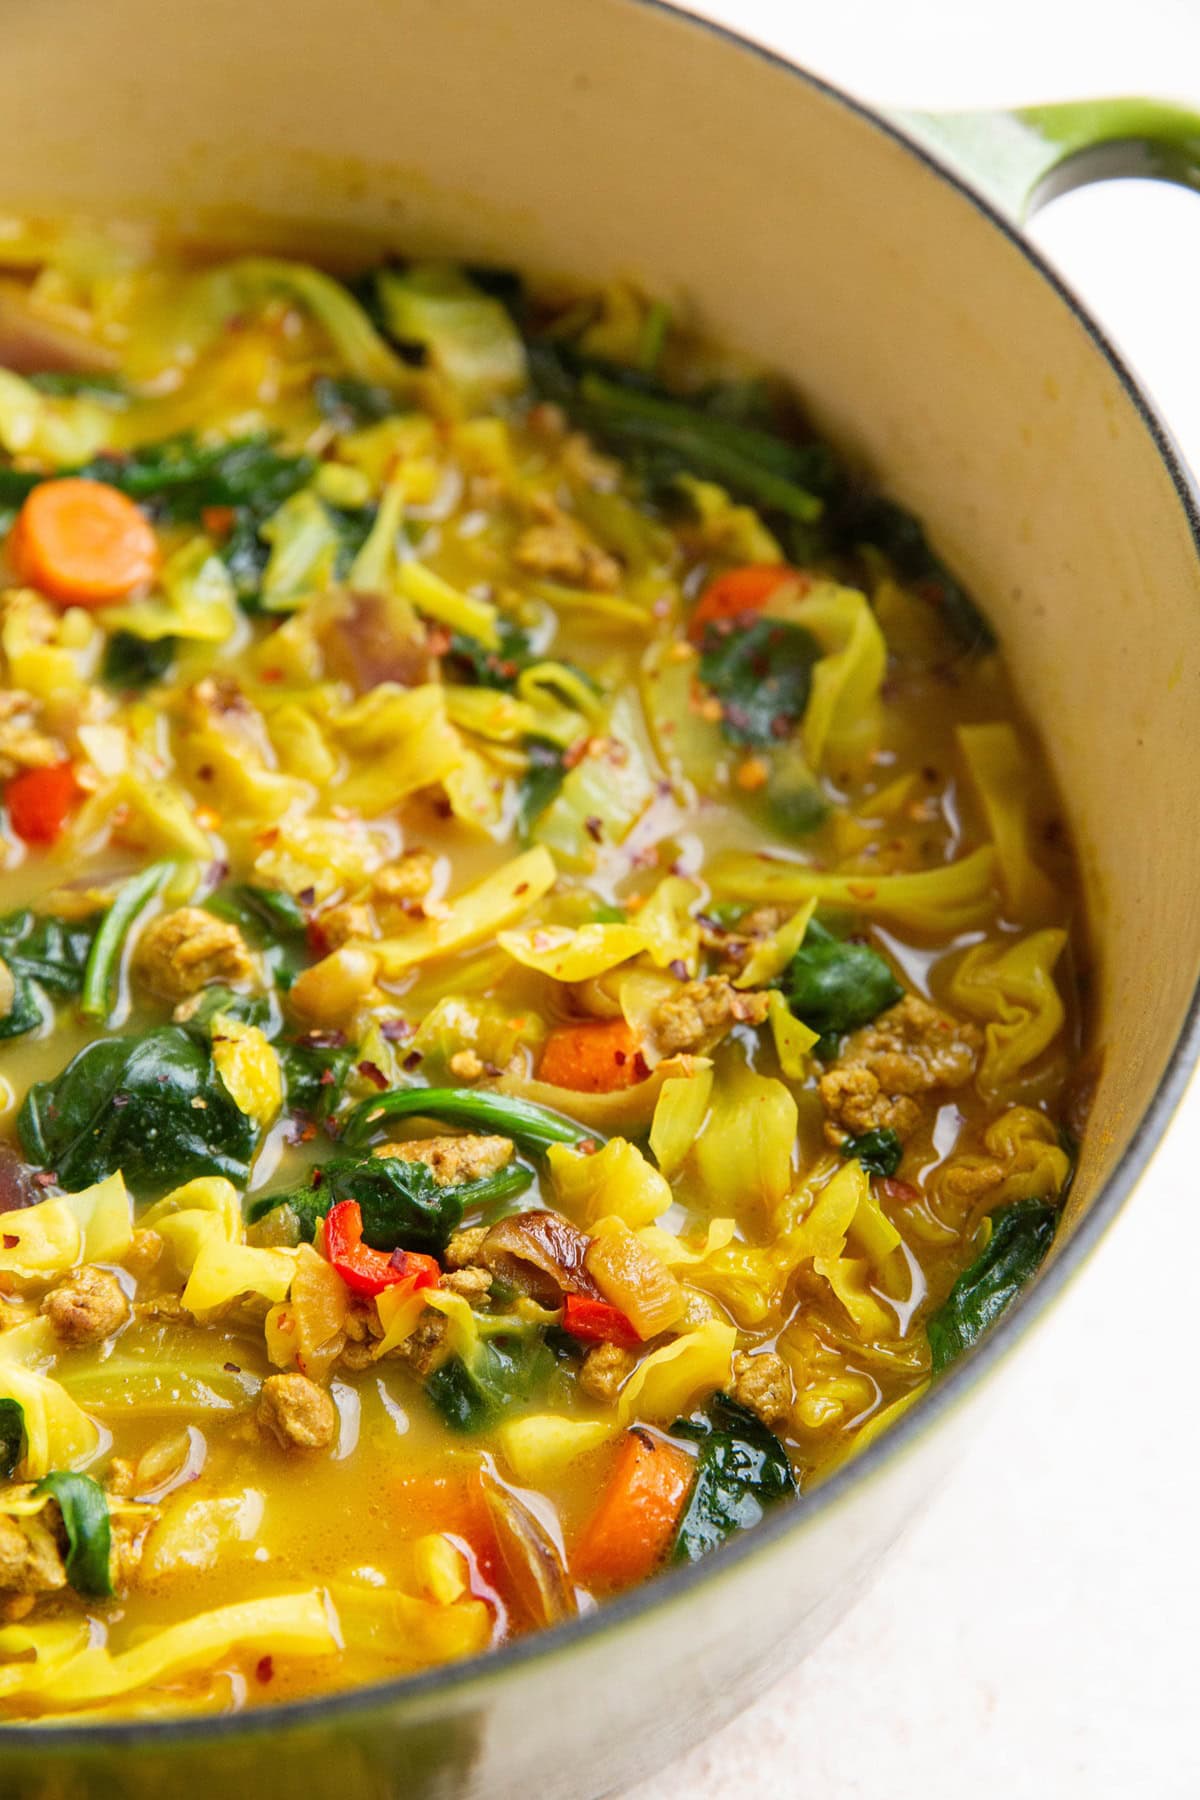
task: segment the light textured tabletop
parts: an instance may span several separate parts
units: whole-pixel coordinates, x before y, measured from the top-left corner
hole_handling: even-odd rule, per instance
[[[878,1584],[802,1668],[787,1670],[743,1717],[625,1800],[858,1800],[1011,1800],[1014,1795],[1040,1800],[1194,1800],[1200,1792],[1200,1737],[1194,1723],[1200,1581],[1195,1500],[1200,1451],[1194,1394],[1195,1308],[1177,1267],[1196,1228],[1200,1093],[1195,1087],[1142,1186],[1081,1277],[986,1394],[959,1467],[885,1566]],[[1200,105],[1199,0],[1139,0],[1137,6],[1061,0],[728,0],[696,7],[778,47],[863,98],[922,106],[990,104],[1142,90]],[[1195,311],[1200,272],[1200,198],[1137,182],[1063,198],[1035,223],[1030,233],[1105,322],[1148,384],[1194,466],[1200,466],[1200,372]]]

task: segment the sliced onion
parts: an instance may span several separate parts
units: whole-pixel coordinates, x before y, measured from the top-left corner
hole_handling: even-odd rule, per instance
[[[519,1604],[535,1628],[549,1627],[576,1615],[576,1596],[561,1553],[536,1515],[494,1477],[484,1473],[484,1495],[499,1550]]]
[[[550,1210],[534,1210],[503,1219],[490,1229],[479,1251],[480,1260],[496,1273],[506,1277],[543,1305],[558,1306],[566,1292],[598,1297],[600,1292],[584,1263],[592,1240],[568,1219]]]
[[[604,1299],[624,1314],[640,1337],[645,1341],[679,1322],[687,1302],[682,1287],[668,1268],[621,1221],[612,1220],[603,1234],[592,1240],[587,1251],[586,1266]]]

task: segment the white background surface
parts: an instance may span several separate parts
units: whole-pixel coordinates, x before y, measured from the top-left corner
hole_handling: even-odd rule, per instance
[[[1185,1283],[1199,1212],[1200,1093],[1195,1088],[1146,1180],[1086,1271],[983,1401],[974,1442],[868,1596],[805,1666],[789,1672],[738,1721],[626,1800],[858,1800],[1130,1800],[1195,1800],[1200,1793],[1197,1622],[1200,1618],[1200,1449],[1194,1381],[1198,1311]],[[710,0],[701,10],[777,47],[865,99],[919,106],[971,106],[1138,91],[1200,104],[1200,0]],[[1200,464],[1200,196],[1126,182],[1057,200],[1030,233],[1107,325],[1154,394],[1194,468]]]

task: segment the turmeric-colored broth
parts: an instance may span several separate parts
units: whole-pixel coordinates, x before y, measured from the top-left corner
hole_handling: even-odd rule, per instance
[[[0,1470],[0,1709],[12,1720],[230,1710],[367,1682],[471,1655],[569,1617],[802,1497],[926,1389],[1037,1269],[1070,1178],[1082,928],[1071,850],[1051,782],[983,618],[913,523],[814,442],[789,399],[626,286],[563,296],[442,267],[389,264],[349,281],[279,260],[198,261],[141,235],[11,221],[0,297],[1,773],[6,904],[0,924]],[[429,1112],[393,1098],[428,1086]]]

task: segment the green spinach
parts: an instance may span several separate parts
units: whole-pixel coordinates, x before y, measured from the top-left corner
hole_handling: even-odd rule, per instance
[[[759,617],[751,623],[724,622],[711,624],[705,632],[699,666],[699,678],[722,703],[721,731],[729,742],[760,747],[781,744],[802,717],[808,702],[813,667],[823,653],[815,638],[805,628],[787,621]]]
[[[34,1495],[49,1493],[58,1504],[68,1540],[68,1550],[65,1566],[68,1583],[81,1595],[102,1598],[113,1597],[110,1562],[111,1530],[108,1503],[103,1488],[89,1476],[67,1471],[51,1471],[35,1486]]]
[[[522,843],[528,844],[536,820],[557,795],[563,784],[567,771],[562,747],[540,738],[526,737],[523,747],[528,759],[527,766],[518,783],[516,799],[518,833]]]
[[[825,1050],[840,1034],[866,1024],[902,998],[904,990],[884,958],[868,945],[842,940],[814,918],[808,925],[803,941],[779,980],[791,1011],[825,1040]]]
[[[486,1430],[508,1414],[542,1395],[557,1371],[557,1362],[539,1330],[527,1327],[502,1330],[480,1336],[477,1348],[469,1363],[456,1354],[427,1377],[424,1390],[433,1405],[450,1428],[465,1434]]]
[[[675,1561],[697,1561],[737,1531],[757,1525],[769,1505],[797,1491],[792,1469],[782,1444],[754,1414],[726,1395],[718,1393],[702,1412],[675,1423],[671,1434],[699,1444],[696,1477],[688,1505],[679,1526],[672,1554]]]
[[[23,1407],[13,1398],[2,1398],[0,1402],[0,1479],[11,1480],[23,1454],[25,1433]]]
[[[551,1108],[506,1094],[480,1090],[415,1086],[390,1090],[360,1102],[348,1115],[342,1128],[342,1140],[348,1148],[361,1148],[386,1120],[414,1116],[435,1118],[459,1125],[476,1126],[508,1137],[527,1152],[542,1153],[552,1144],[604,1143],[599,1133],[586,1130]]]
[[[54,1172],[66,1190],[83,1189],[119,1170],[140,1199],[202,1175],[223,1176],[244,1187],[258,1141],[258,1128],[237,1106],[220,1077],[202,1032],[168,1024],[135,1035],[100,1038],[85,1046],[57,1077],[32,1085],[18,1116],[18,1134],[29,1161]]]
[[[996,649],[997,640],[991,626],[971,596],[929,545],[920,522],[902,506],[879,495],[863,495],[848,508],[838,533],[848,544],[872,546],[883,551],[903,579],[938,612],[950,636],[968,653],[980,654]]]
[[[396,1157],[329,1158],[314,1169],[308,1183],[290,1190],[257,1197],[247,1205],[247,1221],[253,1225],[280,1206],[288,1206],[299,1221],[302,1237],[310,1242],[320,1221],[337,1202],[353,1198],[361,1208],[364,1241],[373,1248],[388,1251],[400,1248],[439,1256],[461,1221],[466,1208],[507,1197],[528,1187],[532,1173],[521,1164],[474,1182],[441,1186],[424,1163]]]
[[[38,915],[29,910],[22,910],[0,918],[0,955],[14,979],[14,998],[8,1013],[0,1019],[0,1039],[12,1039],[53,1020],[52,996],[73,999],[80,994],[96,929],[96,920],[68,922],[49,915]]]
[[[898,1135],[892,1128],[885,1127],[871,1130],[843,1141],[839,1151],[844,1158],[858,1160],[868,1174],[889,1178],[895,1175],[903,1156],[903,1146]]]
[[[358,378],[346,377],[318,376],[313,383],[313,394],[322,417],[340,432],[352,432],[360,427],[376,423],[396,413],[398,409],[397,397],[390,390]]]
[[[277,986],[286,990],[312,959],[308,941],[308,916],[300,902],[283,890],[253,884],[232,884],[218,890],[205,902],[206,910],[237,925],[271,971]]]
[[[314,1041],[311,1037],[280,1045],[278,1052],[285,1080],[287,1110],[318,1123],[324,1123],[339,1105],[355,1053],[348,1047]]]
[[[109,638],[102,666],[102,679],[111,686],[128,691],[139,691],[167,677],[176,653],[176,639],[169,636],[153,640],[143,639],[128,631],[116,631]]]
[[[1057,1207],[1041,1200],[1025,1200],[1000,1208],[991,1215],[991,1235],[985,1249],[956,1281],[943,1305],[928,1320],[927,1332],[932,1354],[932,1373],[938,1374],[976,1342],[990,1324],[1003,1312],[1040,1266],[1054,1236],[1059,1215]]]

